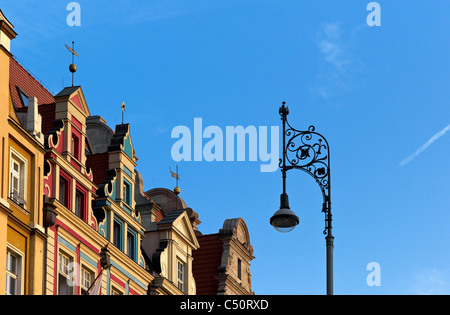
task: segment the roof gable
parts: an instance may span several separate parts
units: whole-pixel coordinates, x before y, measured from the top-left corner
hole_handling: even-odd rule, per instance
[[[10,28],[14,28],[14,27],[8,19],[6,18],[1,9],[0,10],[0,21],[4,21]]]
[[[126,138],[124,140],[124,146],[123,151],[131,158],[129,159],[133,159],[133,147],[131,142],[131,138],[129,134],[127,134]]]
[[[159,229],[161,230],[169,228],[173,229],[178,235],[178,236],[182,238],[189,243],[195,249],[199,247],[198,241],[186,210],[175,210],[168,213],[158,224]]]
[[[73,105],[74,108],[76,108],[86,117],[90,116],[90,112],[81,86],[74,86],[70,87],[66,87],[55,96],[55,100],[57,103],[64,102],[68,102]]]
[[[114,151],[121,150],[129,157],[131,161],[136,162],[137,160],[131,138],[130,132],[130,128],[129,124],[121,124],[116,126],[115,131],[110,144],[108,147],[108,151]]]

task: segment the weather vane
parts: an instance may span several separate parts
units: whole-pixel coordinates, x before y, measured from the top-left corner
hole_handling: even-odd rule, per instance
[[[124,116],[125,108],[125,104],[123,101],[121,106],[122,110],[122,124],[124,124]]]
[[[176,179],[176,187],[174,189],[174,193],[178,195],[180,192],[180,188],[178,186],[178,182],[180,179],[178,171],[178,164],[176,167],[176,173],[172,172],[170,167],[169,165],[169,170],[171,174],[172,177]]]
[[[74,63],[74,56],[78,56],[77,52],[74,49],[74,41],[72,41],[72,48],[71,48],[65,44],[66,48],[71,52],[72,56],[72,63],[69,67],[69,69],[72,74],[72,88],[74,85],[74,74],[77,70],[77,68],[75,64]]]

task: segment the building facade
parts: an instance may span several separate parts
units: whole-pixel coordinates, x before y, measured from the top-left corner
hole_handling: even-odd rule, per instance
[[[43,203],[43,176],[44,154],[43,137],[41,131],[41,118],[38,112],[38,101],[35,96],[22,93],[20,101],[27,104],[27,111],[22,111],[12,100],[10,90],[10,67],[14,60],[10,50],[11,41],[17,36],[13,27],[0,10],[0,119],[1,123],[0,134],[1,149],[0,154],[1,175],[0,198],[0,270],[5,271],[0,274],[0,283],[5,284],[0,287],[0,294],[42,294],[43,247],[45,239],[42,211]]]
[[[218,233],[204,235],[197,231],[197,239],[199,243],[199,249],[194,252],[194,263],[193,275],[197,282],[197,292],[201,295],[253,295],[250,267],[250,262],[254,259],[253,252],[253,248],[250,242],[249,232],[245,222],[242,218],[226,219]]]
[[[184,295],[207,294],[252,294],[249,268],[253,255],[247,227],[243,219],[228,219],[218,234],[213,237],[221,251],[210,248],[205,236],[198,231],[199,215],[180,198],[180,189],[155,188],[145,191],[133,142],[130,124],[119,124],[112,129],[101,116],[92,116],[81,86],[70,86],[53,95],[20,64],[10,52],[11,42],[16,36],[13,26],[0,10],[0,164],[0,294],[21,295],[81,295],[85,294],[108,295]],[[208,287],[212,284],[218,289],[210,291],[204,289],[203,270],[214,270],[212,277],[208,278]],[[221,258],[212,264],[203,258],[208,256]]]

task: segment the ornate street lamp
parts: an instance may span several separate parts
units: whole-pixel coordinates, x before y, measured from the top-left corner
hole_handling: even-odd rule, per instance
[[[322,211],[325,215],[325,227],[323,232],[326,237],[327,283],[327,295],[333,295],[333,258],[334,238],[332,234],[332,221],[330,191],[330,154],[327,140],[320,134],[315,131],[315,126],[310,126],[307,131],[301,131],[294,128],[288,123],[287,118],[289,110],[284,101],[279,111],[282,120],[283,134],[283,154],[279,164],[282,173],[283,183],[283,192],[281,195],[281,202],[280,209],[270,218],[270,224],[276,229],[281,232],[288,232],[293,230],[299,223],[299,219],[289,207],[288,196],[286,193],[286,174],[288,170],[297,169],[304,171],[313,177],[320,187],[323,197],[323,204]]]

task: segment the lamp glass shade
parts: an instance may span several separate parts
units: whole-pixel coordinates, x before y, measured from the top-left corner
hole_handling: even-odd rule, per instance
[[[271,218],[270,223],[276,230],[280,232],[285,233],[292,231],[299,223],[299,219],[295,214],[293,211],[288,208],[282,208],[276,212],[275,213]]]

